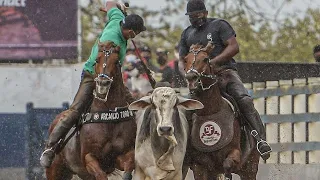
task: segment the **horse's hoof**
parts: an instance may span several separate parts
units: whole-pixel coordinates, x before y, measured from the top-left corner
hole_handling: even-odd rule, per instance
[[[49,168],[51,165],[55,156],[55,154],[53,150],[51,149],[46,149],[42,154],[40,158],[40,163],[42,167]]]

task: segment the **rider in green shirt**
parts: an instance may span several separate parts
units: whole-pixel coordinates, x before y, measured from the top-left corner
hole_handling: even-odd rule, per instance
[[[94,82],[94,69],[95,61],[98,55],[98,39],[92,48],[91,54],[84,66],[82,79],[77,93],[72,104],[50,134],[46,147],[40,158],[40,164],[44,167],[50,167],[56,153],[54,147],[60,139],[63,139],[71,128],[76,124],[81,115],[85,110],[93,98]],[[101,10],[107,12],[108,21],[99,39],[100,42],[111,41],[120,47],[119,58],[121,65],[122,63],[126,52],[127,42],[128,39],[133,38],[141,32],[146,30],[143,19],[138,15],[133,14],[126,16],[124,15],[126,7],[124,5],[111,1],[106,3],[106,7]],[[126,97],[129,104],[134,101],[128,89],[127,90]]]
[[[99,39],[100,42],[109,41],[111,41],[120,46],[120,49],[119,58],[122,65],[126,51],[127,44],[127,40],[123,35],[121,29],[121,24],[125,17],[123,13],[117,8],[111,8],[107,13],[108,19],[109,17],[109,21],[106,25]],[[94,75],[94,66],[98,53],[98,45],[96,42],[92,49],[91,54],[86,63],[85,62],[84,70],[89,72]]]

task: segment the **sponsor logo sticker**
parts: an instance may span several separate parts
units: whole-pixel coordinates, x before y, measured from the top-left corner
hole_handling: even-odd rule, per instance
[[[200,135],[200,141],[201,139],[202,143],[208,146],[212,146],[214,145],[220,140],[221,136],[221,128],[215,122],[211,121],[206,121],[208,122],[203,123],[201,127],[200,128],[200,132],[199,137]]]

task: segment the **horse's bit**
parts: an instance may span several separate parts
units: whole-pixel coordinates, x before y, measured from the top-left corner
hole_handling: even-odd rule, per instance
[[[207,61],[207,65],[209,66],[210,70],[210,74],[204,74],[205,69],[203,71],[199,73],[194,67],[194,65],[196,61],[196,57],[198,54],[200,52],[206,50],[203,48],[201,48],[197,50],[192,49],[188,52],[193,53],[194,57],[191,68],[186,72],[186,74],[191,73],[195,73],[197,75],[197,79],[199,82],[203,91],[210,89],[210,88],[218,82],[218,79],[216,75],[215,75],[211,72],[211,68],[209,62],[209,58],[206,58],[203,60]],[[213,80],[215,81],[207,87],[204,87],[203,83],[201,79],[202,77],[209,78]]]

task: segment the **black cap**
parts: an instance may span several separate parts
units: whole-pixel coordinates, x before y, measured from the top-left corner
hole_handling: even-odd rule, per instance
[[[206,7],[204,3],[204,0],[189,0],[187,4],[187,13],[184,15],[189,15],[193,13],[203,12],[207,11]]]
[[[138,15],[134,14],[129,14],[131,15],[126,16],[124,20],[123,21],[123,28],[130,29],[131,29],[136,32],[141,32],[146,30],[146,27],[144,26],[144,22],[142,18]]]

